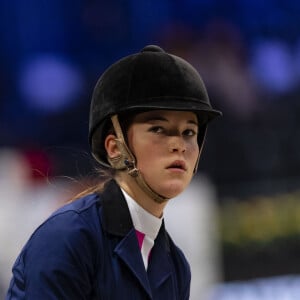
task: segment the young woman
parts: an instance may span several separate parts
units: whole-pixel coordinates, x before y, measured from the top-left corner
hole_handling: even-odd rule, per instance
[[[204,140],[208,121],[221,114],[212,108],[204,85],[199,75],[191,65],[179,57],[169,54],[157,46],[146,46],[141,52],[125,57],[111,66],[100,78],[95,88],[91,102],[89,137],[93,156],[112,177],[103,185],[99,185],[57,211],[35,231],[19,256],[13,268],[13,276],[6,299],[60,299],[105,299],[128,299],[132,300],[145,299],[189,299],[190,277],[190,268],[184,255],[171,239],[164,226],[163,211],[169,200],[179,194],[187,187],[196,171]]]

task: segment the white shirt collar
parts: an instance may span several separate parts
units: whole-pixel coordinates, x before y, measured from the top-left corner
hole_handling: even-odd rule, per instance
[[[145,234],[154,240],[157,236],[160,229],[162,223],[163,217],[159,218],[151,214],[143,208],[131,197],[122,189],[121,189],[124,195],[129,208],[130,213],[133,223],[135,229]]]

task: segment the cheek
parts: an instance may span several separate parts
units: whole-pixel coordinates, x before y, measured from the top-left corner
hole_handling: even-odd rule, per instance
[[[136,146],[133,150],[135,152],[135,156],[137,161],[137,166],[140,170],[142,173],[147,172],[151,170],[151,172],[156,169],[158,169],[161,165],[161,161],[165,156],[165,150],[164,152],[165,145],[161,145],[158,143],[153,142],[155,141],[148,141],[140,140]]]
[[[190,158],[193,159],[197,159],[199,154],[199,148],[198,143],[190,143],[189,145],[188,143],[187,149],[187,153],[188,153]]]
[[[154,142],[150,140],[142,137],[138,138],[137,137],[133,135],[129,135],[128,137],[128,141],[129,147],[136,159],[139,165],[146,165],[151,164],[151,160],[155,155],[157,147]]]
[[[136,158],[140,166],[149,167],[153,166],[153,164],[161,158],[163,157],[163,153],[162,149],[153,143],[144,143],[139,145],[141,146],[137,149],[136,154]]]

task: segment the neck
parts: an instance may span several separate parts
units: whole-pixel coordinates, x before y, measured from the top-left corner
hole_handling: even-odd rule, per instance
[[[123,189],[142,207],[151,214],[159,218],[163,215],[163,211],[168,201],[167,200],[161,203],[157,202],[148,195],[140,188],[135,179],[131,177],[131,176],[124,172],[120,172],[117,177],[116,180],[119,185]]]

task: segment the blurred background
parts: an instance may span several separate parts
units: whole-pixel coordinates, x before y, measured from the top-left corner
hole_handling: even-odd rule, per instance
[[[176,201],[170,207],[170,229],[189,256],[194,276],[191,300],[300,299],[300,150],[300,101],[300,1],[290,0],[239,0],[142,0],[50,0],[1,0],[0,5],[0,253],[0,298],[7,288],[12,265],[22,246],[36,227],[54,210],[83,188],[95,173],[95,165],[90,154],[87,140],[89,105],[92,90],[99,76],[109,65],[124,56],[139,51],[147,44],[158,44],[168,51],[183,57],[196,67],[204,79],[213,105],[224,112],[224,116],[210,125],[204,151],[200,162],[199,173],[184,199]],[[176,204],[188,220],[180,228],[194,228],[195,243],[190,244],[179,230],[175,210]]]

